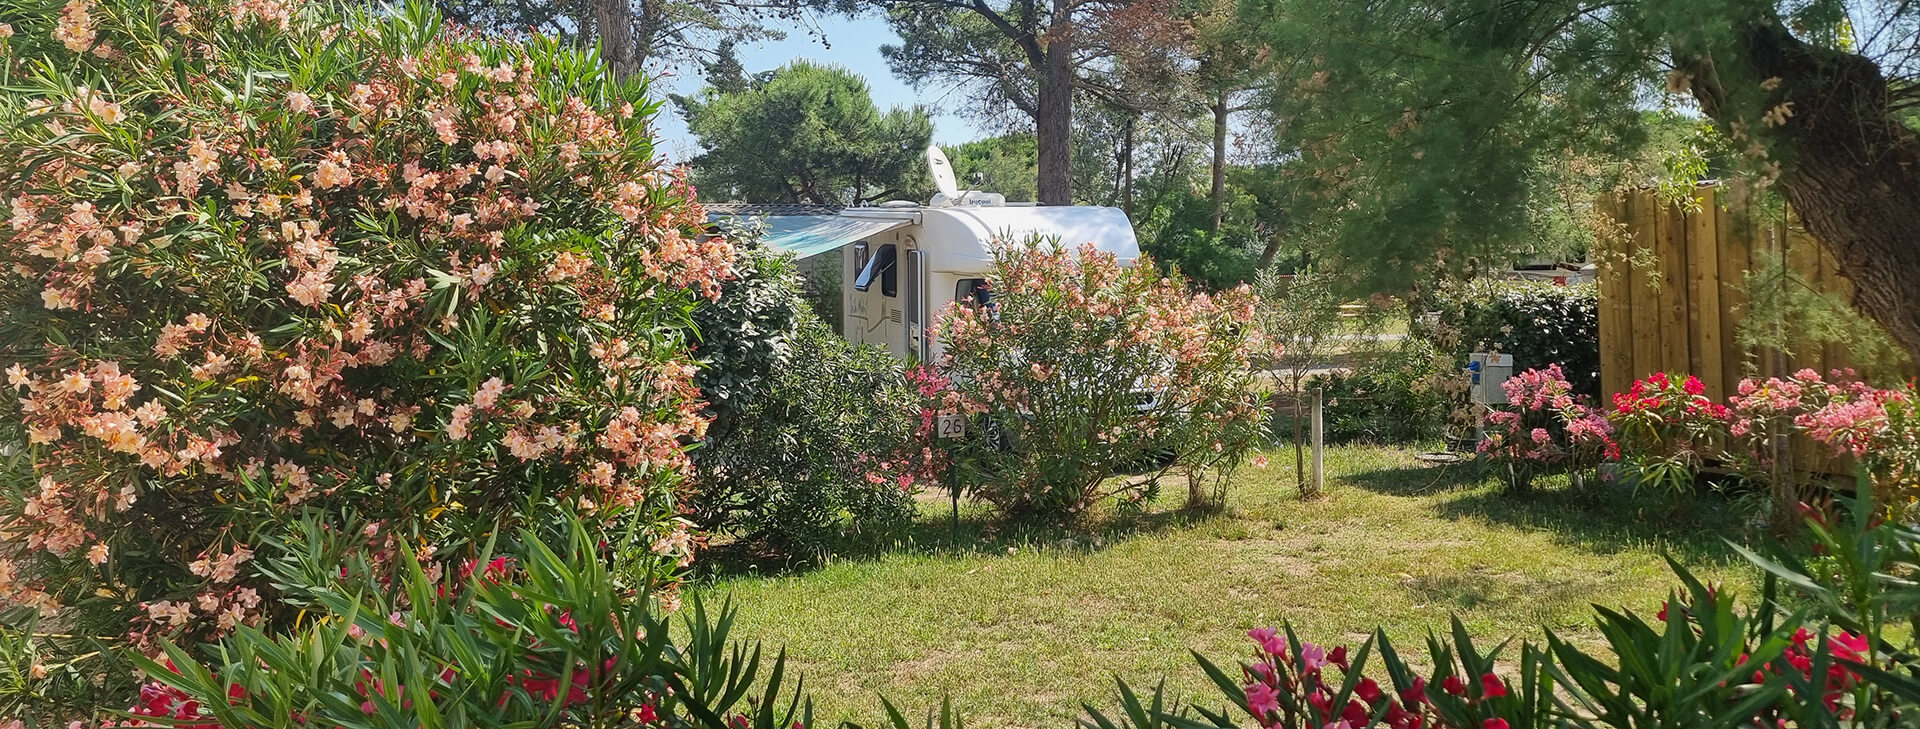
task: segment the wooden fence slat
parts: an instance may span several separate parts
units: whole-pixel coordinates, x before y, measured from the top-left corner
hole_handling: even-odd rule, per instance
[[[1661,368],[1662,343],[1660,310],[1657,295],[1651,282],[1651,270],[1657,270],[1656,265],[1644,260],[1648,251],[1657,251],[1654,231],[1659,211],[1652,195],[1642,192],[1633,197],[1629,220],[1632,236],[1625,244],[1632,261],[1629,282],[1630,297],[1632,301],[1630,347],[1632,354],[1632,377],[1637,379]]]
[[[1720,288],[1723,365],[1723,378],[1730,390],[1754,364],[1738,343],[1738,326],[1748,304],[1743,279],[1748,268],[1752,237],[1758,227],[1743,196],[1734,191],[1719,188],[1716,192],[1716,239],[1720,242],[1717,254],[1717,267],[1721,280]]]
[[[1629,279],[1631,264],[1626,258],[1628,246],[1610,229],[1597,237],[1595,260],[1600,261],[1597,278],[1601,385],[1603,396],[1626,390],[1633,378],[1631,302]],[[1632,195],[1615,193],[1602,196],[1597,204],[1611,221],[1622,224],[1631,219],[1628,212]]]
[[[1690,370],[1707,382],[1707,394],[1718,402],[1730,392],[1730,384],[1724,378],[1722,325],[1718,260],[1718,216],[1715,209],[1716,200],[1711,187],[1696,188],[1694,199],[1699,211],[1687,215],[1688,271],[1688,322],[1692,332]]]
[[[1840,301],[1851,301],[1852,291],[1851,281],[1840,274],[1837,261],[1825,246],[1818,246],[1821,263],[1822,279],[1823,288],[1839,297]],[[1855,363],[1843,342],[1829,342],[1826,346],[1826,359],[1828,367],[1836,369],[1849,369],[1854,367]]]
[[[1677,373],[1689,371],[1691,333],[1686,311],[1688,307],[1688,260],[1684,207],[1656,197],[1659,208],[1656,235],[1661,284],[1658,288],[1659,312],[1661,319],[1660,370]]]

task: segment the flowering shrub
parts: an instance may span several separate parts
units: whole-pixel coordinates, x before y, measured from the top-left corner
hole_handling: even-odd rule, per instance
[[[627,586],[607,567],[609,553],[576,521],[548,544],[527,533],[508,547],[509,557],[488,555],[436,580],[407,549],[388,566],[370,563],[317,526],[266,568],[299,600],[323,615],[279,636],[246,630],[223,641],[206,661],[169,642],[165,658],[141,662],[150,678],[132,709],[133,718],[164,717],[211,729],[276,729],[299,726],[418,727],[429,715],[448,727],[485,726],[789,727],[811,724],[791,684],[783,686],[784,657],[764,666],[757,647],[750,653],[731,643],[732,610],[710,616],[697,601],[679,623],[657,615],[645,589]],[[345,565],[330,558],[345,554]]]
[[[1512,488],[1525,489],[1535,476],[1554,471],[1580,471],[1595,467],[1604,459],[1617,459],[1620,455],[1618,444],[1612,440],[1612,425],[1589,405],[1584,395],[1575,395],[1557,364],[1542,370],[1527,370],[1501,383],[1512,410],[1496,410],[1486,415],[1487,437],[1478,445],[1479,453],[1508,470]]]
[[[1915,419],[1914,393],[1911,386],[1894,389],[1875,388],[1855,378],[1851,371],[1834,371],[1827,377],[1805,368],[1787,378],[1747,379],[1738,384],[1735,395],[1729,396],[1729,460],[1750,480],[1774,485],[1777,505],[1795,504],[1809,484],[1801,483],[1796,471],[1818,470],[1819,464],[1777,464],[1778,444],[1804,438],[1818,445],[1819,456],[1854,458],[1876,484],[1879,495],[1908,510],[1920,492],[1920,428]]]
[[[1712,453],[1718,434],[1722,432],[1729,417],[1729,409],[1705,396],[1705,384],[1691,374],[1682,379],[1658,372],[1633,383],[1628,391],[1614,394],[1614,409],[1610,417],[1616,431],[1624,472],[1639,483],[1660,488],[1677,489],[1690,485],[1697,470]]]
[[[1330,727],[1357,728],[1380,725],[1396,729],[1424,729],[1432,727],[1509,727],[1509,719],[1528,727],[1524,718],[1537,714],[1541,696],[1534,685],[1516,693],[1492,668],[1496,655],[1478,655],[1456,620],[1459,648],[1437,641],[1431,645],[1436,668],[1430,677],[1417,675],[1401,660],[1384,634],[1378,632],[1350,657],[1347,646],[1331,648],[1298,640],[1291,627],[1254,629],[1248,633],[1258,646],[1253,662],[1241,664],[1246,683],[1235,691],[1232,683],[1220,683],[1225,676],[1202,657],[1203,667],[1261,727]],[[1387,670],[1388,686],[1363,673],[1370,653],[1378,649]]]
[[[665,580],[691,553],[669,497],[705,424],[682,334],[693,299],[716,294],[734,256],[727,242],[696,237],[705,220],[686,182],[654,159],[643,85],[613,80],[592,57],[550,40],[488,41],[447,28],[421,3],[342,19],[323,6],[294,1],[0,0],[14,34],[2,52],[11,77],[0,95],[0,197],[10,216],[0,235],[0,366],[14,395],[0,403],[0,441],[22,449],[0,474],[0,598],[9,628],[24,629],[37,613],[64,627],[40,646],[43,674],[89,702],[34,684],[3,701],[84,716],[98,699],[119,710],[114,648],[227,636],[243,625],[278,626],[292,611],[257,570],[255,552],[298,515],[354,513],[383,558],[410,544],[436,572],[472,554],[485,533],[549,518],[562,503],[634,528],[640,556],[630,573]]]
[[[1104,494],[1100,486],[1113,472],[1150,463],[1187,472],[1191,498],[1204,501],[1199,474],[1208,469],[1224,474],[1248,458],[1264,425],[1263,399],[1254,395],[1249,356],[1264,345],[1252,322],[1256,299],[1245,286],[1214,295],[1191,294],[1178,276],[1161,276],[1149,262],[1127,267],[1089,245],[1071,251],[1053,242],[1034,240],[997,247],[989,280],[994,291],[991,310],[958,301],[940,313],[932,330],[947,349],[934,370],[915,375],[928,402],[924,416],[930,422],[936,411],[986,415],[957,451],[986,476],[969,481],[974,493],[1009,513],[1054,517],[1078,514]],[[1116,485],[1127,504],[1153,497],[1154,478],[1143,485]]]

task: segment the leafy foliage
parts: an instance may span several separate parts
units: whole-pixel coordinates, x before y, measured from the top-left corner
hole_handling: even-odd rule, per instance
[[[698,137],[704,152],[692,160],[709,198],[722,197],[749,201],[857,205],[903,197],[918,198],[929,186],[921,156],[932,135],[932,121],[925,109],[894,109],[882,113],[873,105],[866,82],[844,68],[797,61],[734,90],[709,88],[694,96],[676,99],[686,113],[689,129]]]
[[[1343,328],[1339,298],[1327,277],[1312,269],[1292,276],[1276,274],[1270,269],[1260,275],[1255,289],[1262,301],[1255,320],[1277,355],[1271,362],[1255,362],[1256,366],[1278,370],[1286,374],[1293,401],[1291,434],[1294,448],[1296,481],[1303,497],[1315,496],[1306,475],[1305,441],[1302,390],[1310,370],[1327,365]]]
[[[633,52],[625,64],[635,69],[685,61],[698,61],[713,79],[715,67],[737,64],[734,50],[740,43],[757,43],[785,39],[789,29],[805,27],[819,13],[846,13],[856,8],[849,0],[803,0],[788,2],[763,2],[759,0],[693,0],[686,2],[663,2],[659,0],[433,0],[433,4],[455,22],[491,33],[506,35],[534,32],[574,43],[585,49],[623,32],[632,38]],[[631,20],[627,28],[603,28],[596,14],[619,3],[626,12],[611,15]]]
[[[708,442],[727,440],[729,417],[767,396],[777,372],[794,362],[791,351],[806,319],[807,303],[801,298],[801,282],[791,261],[781,254],[756,246],[746,246],[735,262],[729,279],[723,284],[718,298],[698,303],[691,316],[699,337],[694,351],[701,367],[694,379],[715,419],[708,429]],[[735,233],[737,239],[750,233]]]
[[[971,141],[945,149],[959,184],[963,187],[1002,194],[1010,202],[1033,202],[1036,198],[1037,150],[1034,138],[1031,134],[1005,134]]]
[[[485,549],[458,574],[435,575],[404,545],[396,562],[380,566],[315,523],[265,567],[287,595],[313,607],[318,616],[283,634],[244,628],[220,644],[204,663],[185,647],[165,644],[165,662],[137,659],[153,682],[144,687],[136,716],[193,720],[224,729],[289,729],[319,722],[332,726],[385,727],[548,726],[672,726],[781,728],[812,723],[810,704],[787,673],[783,655],[766,660],[759,647],[732,642],[733,609],[710,613],[697,598],[677,626],[655,607],[660,596],[608,569],[609,553],[581,524],[574,522],[553,537],[524,532],[499,555]]]
[[[664,592],[691,551],[671,497],[687,464],[683,446],[706,428],[684,339],[694,300],[717,294],[735,254],[724,238],[698,238],[705,221],[687,183],[654,158],[645,85],[612,79],[590,55],[548,39],[484,40],[442,28],[440,17],[421,3],[343,17],[323,5],[264,2],[166,3],[76,0],[62,7],[32,0],[0,3],[16,35],[6,40],[0,107],[0,192],[12,214],[0,236],[0,353],[13,395],[0,404],[0,442],[14,444],[0,477],[0,522],[12,537],[0,557],[0,603],[7,632],[35,635],[36,680],[7,686],[0,705],[44,718],[78,718],[131,704],[120,649],[278,628],[298,614],[254,568],[253,551],[302,517],[365,524],[373,543],[411,544],[435,566],[471,555],[488,534],[542,524],[562,505],[587,509],[591,519],[636,524],[623,538],[663,548],[632,566]]]
[[[754,396],[717,418],[705,446],[693,453],[700,476],[688,500],[692,518],[712,532],[735,532],[757,545],[811,558],[858,539],[872,540],[893,534],[913,518],[914,471],[905,466],[915,457],[919,422],[914,415],[917,400],[897,360],[882,348],[854,346],[819,322],[803,315],[789,344],[751,387]]]
[[[1911,359],[1887,334],[1885,330],[1853,309],[1843,297],[1812,284],[1789,268],[1779,253],[1759,252],[1755,266],[1740,280],[1748,303],[1735,332],[1736,341],[1745,352],[1777,351],[1791,356],[1803,348],[1843,343],[1850,358],[1866,376],[1877,381],[1897,381],[1912,372]]]
[[[1629,186],[1708,174],[1721,158],[1736,172],[1777,188],[1809,219],[1809,229],[1864,287],[1852,303],[1880,323],[1912,355],[1920,341],[1907,288],[1920,266],[1898,231],[1909,229],[1920,140],[1904,123],[1920,90],[1914,61],[1920,6],[1839,0],[1714,2],[1631,0],[1599,6],[1555,0],[1390,0],[1386,2],[1283,0],[1260,6],[1258,35],[1275,51],[1266,106],[1281,120],[1270,147],[1276,156],[1293,155],[1325,204],[1315,218],[1333,232],[1336,250],[1369,264],[1355,269],[1374,290],[1410,290],[1420,282],[1472,270],[1533,246],[1540,239],[1542,202],[1577,188],[1545,160],[1574,159],[1591,166],[1640,157],[1675,117],[1707,120],[1713,128],[1708,145],[1664,139],[1667,174],[1625,176]],[[1862,169],[1860,159],[1888,160]]]
[[[1438,313],[1439,324],[1453,329],[1461,351],[1454,353],[1463,364],[1469,351],[1512,354],[1516,371],[1559,366],[1576,394],[1599,398],[1598,288],[1591,284],[1556,285],[1548,283],[1477,280],[1442,287],[1421,304]],[[1429,331],[1416,331],[1416,336],[1428,336]]]
[[[946,349],[936,366],[917,373],[929,420],[938,412],[981,416],[954,449],[964,465],[985,475],[967,478],[974,494],[1010,514],[1048,518],[1073,518],[1106,494],[1102,485],[1114,472],[1146,465],[1186,471],[1190,500],[1207,501],[1199,480],[1207,468],[1224,475],[1248,458],[1264,427],[1263,399],[1255,394],[1249,359],[1266,345],[1252,322],[1257,299],[1246,286],[1214,296],[1189,294],[1178,277],[1162,277],[1148,260],[1128,268],[1089,245],[1073,250],[1036,238],[997,248],[989,279],[993,299],[986,308],[969,301],[955,302],[937,316],[934,331]],[[1137,504],[1153,496],[1157,480],[1115,486],[1124,503]]]
[[[1321,390],[1324,404],[1324,436],[1328,442],[1368,441],[1386,443],[1404,443],[1435,439],[1444,433],[1455,398],[1442,381],[1457,374],[1450,357],[1423,340],[1409,339],[1397,348],[1365,358],[1350,371],[1332,371],[1311,376],[1304,387]]]

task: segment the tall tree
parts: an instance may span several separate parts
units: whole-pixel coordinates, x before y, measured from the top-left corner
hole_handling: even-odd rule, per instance
[[[919,197],[929,185],[921,157],[932,136],[932,117],[922,108],[896,108],[883,113],[875,107],[865,80],[842,68],[798,61],[732,90],[711,86],[693,97],[675,97],[704,151],[692,160],[696,181],[708,196],[756,201],[856,205],[900,197]]]
[[[1117,117],[1117,144],[1112,146],[1119,203],[1131,218],[1134,214],[1137,157],[1142,147],[1144,128],[1155,123],[1149,116],[1161,117],[1159,133],[1166,133],[1164,116],[1180,113],[1190,100],[1191,59],[1182,52],[1194,35],[1190,16],[1183,10],[1181,0],[1137,0],[1102,14],[1096,31],[1113,54],[1102,75],[1103,83],[1091,87],[1089,95],[1103,116]]]
[[[1071,204],[1073,196],[1072,181],[1074,102],[1076,90],[1098,83],[1090,78],[1112,53],[1097,33],[1082,33],[1083,26],[1097,25],[1102,14],[1131,0],[872,0],[885,10],[902,43],[881,48],[892,71],[917,86],[946,83],[973,86],[976,116],[1001,117],[995,110],[1010,107],[1033,127],[1038,148],[1037,195],[1042,204]]]
[[[1191,30],[1185,48],[1194,60],[1191,81],[1195,94],[1203,101],[1211,126],[1210,199],[1212,203],[1211,230],[1219,232],[1225,216],[1229,137],[1232,114],[1255,108],[1248,94],[1258,82],[1252,71],[1257,59],[1257,46],[1253,44],[1249,28],[1242,20],[1240,3],[1233,0],[1189,0],[1189,23]]]
[[[1033,135],[1024,133],[1011,133],[968,142],[945,149],[961,187],[1003,194],[1009,201],[1030,202],[1036,200],[1037,149]]]
[[[1910,120],[1920,101],[1920,3],[1890,0],[1264,0],[1258,3],[1261,36],[1298,81],[1275,89],[1270,103],[1284,123],[1282,145],[1298,151],[1336,205],[1325,211],[1348,255],[1365,255],[1375,282],[1404,284],[1438,269],[1464,269],[1472,259],[1510,247],[1527,229],[1527,200],[1546,155],[1600,151],[1625,156],[1647,139],[1641,112],[1663,94],[1696,105],[1761,182],[1775,186],[1854,283],[1854,307],[1879,323],[1909,352],[1920,357],[1920,140]]]

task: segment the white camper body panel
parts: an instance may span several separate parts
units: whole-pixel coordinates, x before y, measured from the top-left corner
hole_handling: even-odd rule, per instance
[[[1131,224],[1120,209],[1101,207],[972,206],[954,207],[914,206],[846,209],[839,214],[844,217],[896,221],[901,225],[878,232],[842,248],[843,332],[853,343],[881,345],[907,361],[929,361],[938,358],[944,348],[927,336],[927,328],[942,309],[971,292],[973,284],[986,278],[996,245],[1019,245],[1032,235],[1054,238],[1070,249],[1090,243],[1098,250],[1113,253],[1122,265],[1133,265],[1141,255]],[[869,267],[871,279],[865,292],[856,286]]]

